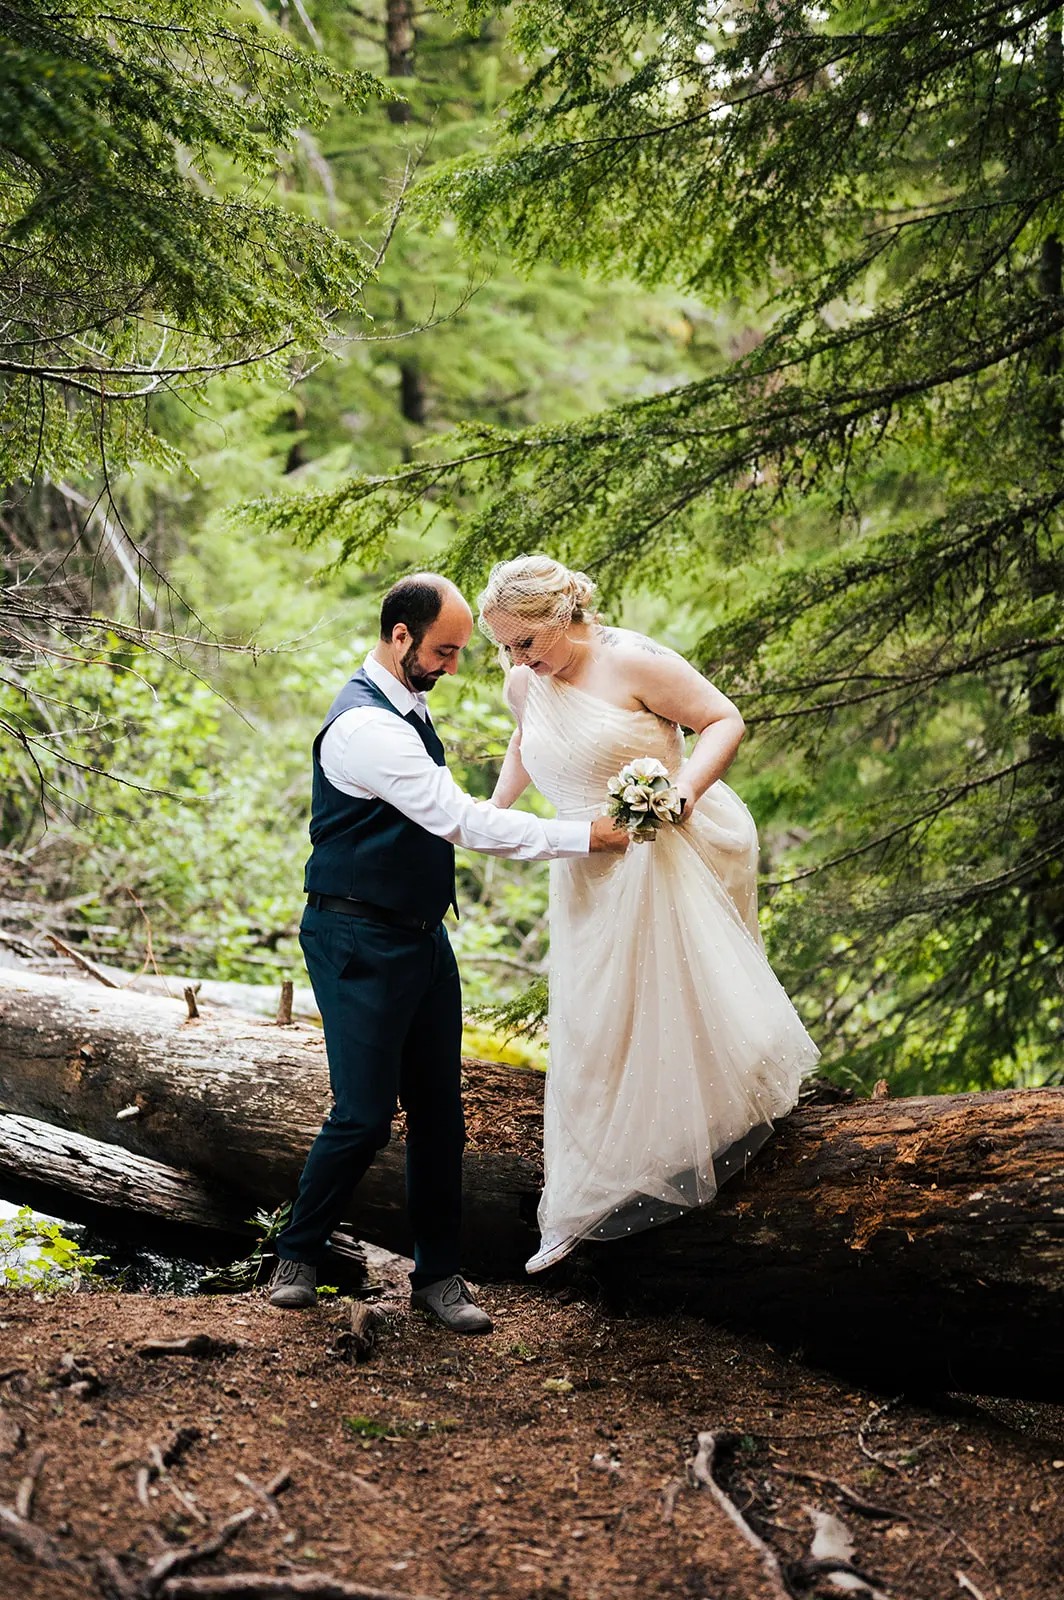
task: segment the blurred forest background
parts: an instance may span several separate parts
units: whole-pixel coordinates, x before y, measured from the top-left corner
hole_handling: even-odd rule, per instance
[[[731,776],[761,829],[764,932],[772,959],[839,1082],[911,1093],[1063,1081],[1064,773],[1061,501],[1064,173],[1061,14],[1049,6],[612,3],[415,7],[412,0],[74,3],[0,8],[2,571],[0,582],[0,925],[10,946],[42,948],[48,931],[114,965],[265,982],[296,975],[312,737],[334,692],[372,643],[381,591],[413,566],[450,570],[471,599],[493,559],[546,548],[597,578],[604,612],[683,651],[738,701],[751,729]],[[547,951],[546,869],[462,856],[457,944],[469,1004],[535,1019]],[[494,655],[480,639],[433,701],[459,782],[487,796],[510,729]]]

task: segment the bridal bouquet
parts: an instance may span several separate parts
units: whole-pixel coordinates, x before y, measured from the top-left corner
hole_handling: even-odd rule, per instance
[[[651,842],[664,822],[679,822],[682,812],[680,796],[662,762],[652,758],[640,758],[631,762],[607,782],[607,811],[617,825],[626,829],[632,842]]]

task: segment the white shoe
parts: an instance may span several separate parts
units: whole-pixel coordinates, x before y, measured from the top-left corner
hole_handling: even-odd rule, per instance
[[[576,1235],[542,1239],[539,1250],[525,1263],[526,1273],[534,1274],[542,1271],[559,1262],[574,1250],[580,1241]]]

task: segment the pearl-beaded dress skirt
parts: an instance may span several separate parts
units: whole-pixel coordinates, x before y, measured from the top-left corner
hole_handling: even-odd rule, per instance
[[[550,1059],[544,1107],[545,1185],[538,1216],[544,1246],[573,1236],[612,1239],[711,1201],[718,1187],[770,1134],[773,1120],[793,1108],[802,1079],[819,1055],[766,958],[756,920],[756,828],[746,806],[724,782],[716,782],[682,825],[662,827],[655,842],[633,845],[622,857],[604,853],[550,863]],[[507,692],[521,703],[523,765],[561,817],[591,817],[602,811],[609,779],[634,757],[656,757],[675,775],[684,758],[680,730],[650,712],[620,709],[573,686],[515,668]]]

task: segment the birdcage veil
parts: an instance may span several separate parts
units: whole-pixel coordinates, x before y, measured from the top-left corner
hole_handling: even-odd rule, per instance
[[[485,587],[478,597],[478,625],[488,639],[500,646],[508,642],[499,638],[496,630],[502,617],[526,624],[541,642],[564,633],[572,623],[597,620],[593,604],[597,588],[586,574],[571,569],[550,557],[536,554],[498,563],[492,569]]]

